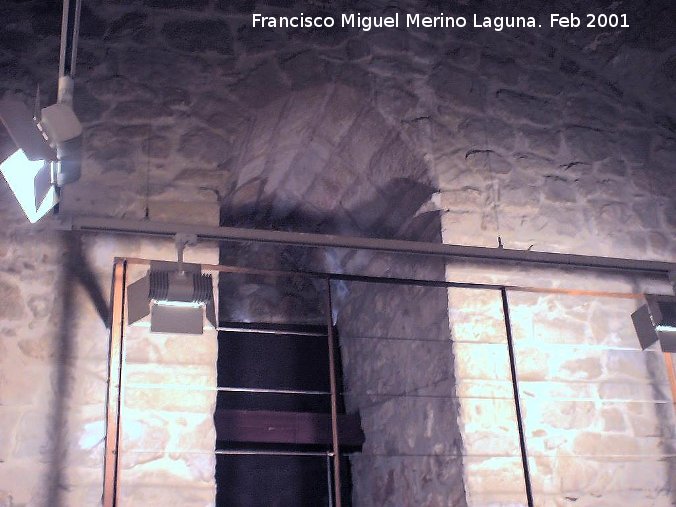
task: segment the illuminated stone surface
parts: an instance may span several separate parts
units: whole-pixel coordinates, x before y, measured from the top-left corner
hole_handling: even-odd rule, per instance
[[[638,505],[671,505],[670,481],[673,459],[668,457],[676,445],[674,415],[661,353],[639,351],[627,315],[635,302],[607,298],[542,295],[512,292],[510,299],[520,396],[533,492],[536,505],[560,505],[561,498],[590,504],[624,504],[630,496]],[[480,299],[465,289],[450,289],[451,323],[455,338],[454,349],[460,406],[460,427],[463,433],[465,478],[469,505],[526,505],[509,371],[504,365],[508,359],[504,332],[488,316],[498,317],[500,306],[499,293],[487,293]],[[484,344],[478,343],[477,331],[482,325],[475,320],[470,332],[463,325],[477,310],[477,299],[483,302],[487,318]],[[491,381],[479,390],[471,384],[482,377]],[[493,400],[475,399],[482,396],[497,398]]]
[[[669,260],[675,256],[674,161],[673,29],[669,2],[623,5],[633,19],[630,29],[530,32],[404,31],[363,33],[343,30],[264,34],[247,29],[248,13],[259,7],[252,1],[85,2],[74,107],[85,124],[83,179],[64,191],[63,211],[142,219],[148,192],[153,219],[216,223],[221,205],[225,224],[389,237],[438,240],[440,215],[444,242],[496,247],[499,233],[505,247]],[[173,258],[172,243],[95,236],[78,241],[41,224],[29,226],[2,185],[0,247],[0,505],[94,505],[99,501],[108,332],[96,311],[106,306],[112,259],[118,255]],[[513,320],[537,505],[669,505],[673,500],[674,461],[673,440],[674,416],[658,353],[637,351],[628,317],[636,301],[577,300],[512,294]],[[455,357],[438,355],[436,342],[407,349],[366,349],[379,369],[363,370],[370,360],[346,348],[345,361],[356,367],[347,378],[382,381],[382,389],[438,379],[437,374],[455,364],[451,379],[434,387],[460,396],[459,408],[427,406],[408,411],[394,442],[402,446],[458,445],[457,436],[443,440],[459,413],[465,456],[360,466],[355,482],[374,504],[442,505],[468,494],[471,505],[510,505],[523,502],[499,305],[489,295],[450,293],[450,319],[440,318],[438,303],[412,311],[424,324],[388,310],[422,294],[383,298],[367,318],[371,333],[450,338]],[[208,434],[192,400],[159,398],[161,413],[140,419],[137,445],[153,445],[151,459],[129,467],[137,488],[124,493],[135,504],[209,504],[213,489],[207,482],[208,463],[161,454],[168,445],[208,447]],[[13,2],[3,6],[0,93],[16,89],[30,102],[39,81],[45,103],[53,99],[60,13],[59,3]],[[264,248],[228,245],[223,260],[285,268],[353,269],[378,275],[444,276],[410,268],[409,262],[334,251],[326,258],[282,248],[279,261]],[[445,273],[449,279],[626,291],[672,289],[649,281],[483,266],[473,269],[454,262]],[[264,316],[278,321],[307,309],[319,323],[316,286],[244,286],[228,298],[233,318]],[[188,365],[207,366],[214,344],[190,350],[179,339],[130,343],[129,355],[137,363],[163,362],[155,371],[136,372],[148,382],[211,382],[208,375],[194,377]],[[597,435],[641,460],[608,462],[585,455],[602,452]],[[369,445],[385,445],[387,435],[372,417]],[[180,485],[170,496],[143,476]],[[508,456],[472,456],[498,444]],[[167,440],[199,428],[205,439]],[[0,134],[1,156],[9,155],[12,146],[4,130]],[[77,277],[85,273],[84,287],[98,286],[96,305]],[[130,392],[129,404],[140,407],[148,396]],[[78,266],[68,278],[62,269],[68,257]],[[196,139],[200,136],[218,145],[206,150]],[[429,480],[430,490],[404,487]],[[442,423],[426,437],[427,424],[441,419]],[[75,297],[76,315],[70,314],[67,295]],[[383,405],[382,414],[393,420],[393,408]],[[212,252],[193,259],[218,261]]]

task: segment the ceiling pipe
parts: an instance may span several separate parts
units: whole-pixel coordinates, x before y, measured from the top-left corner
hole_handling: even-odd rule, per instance
[[[134,220],[77,216],[69,217],[61,216],[61,228],[77,231],[143,235],[155,237],[173,238],[178,234],[191,234],[203,241],[243,241],[322,248],[342,248],[358,250],[367,250],[391,253],[433,256],[449,259],[457,258],[498,262],[515,262],[533,265],[546,265],[560,267],[613,270],[621,272],[656,276],[668,278],[676,273],[676,262],[656,261],[522,250],[458,245],[404,240],[343,236],[323,234],[195,225],[158,222],[146,220]]]

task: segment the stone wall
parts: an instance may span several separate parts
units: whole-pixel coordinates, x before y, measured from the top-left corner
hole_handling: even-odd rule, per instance
[[[620,505],[630,500],[635,505],[673,505],[674,409],[662,354],[659,350],[640,351],[629,315],[641,303],[636,299],[509,291],[509,300],[519,389],[533,494],[536,505]],[[449,298],[460,412],[460,425],[464,441],[466,485],[469,505],[506,504],[526,505],[526,500],[501,300],[498,291],[450,289]],[[569,276],[562,283],[582,289],[630,293],[633,284],[621,279]],[[547,287],[552,273],[533,273],[519,283]],[[481,279],[482,274],[457,271],[452,273],[453,279]],[[641,290],[668,292],[667,283],[644,284]],[[515,280],[513,274],[502,279],[494,274],[491,281]]]
[[[339,296],[335,309],[339,340],[341,347],[346,411],[360,413],[365,440],[362,450],[350,456],[354,505],[371,506],[424,505],[429,506],[466,505],[463,478],[463,446],[458,424],[458,404],[455,394],[454,362],[449,333],[446,290],[441,288],[356,282],[334,285]],[[438,279],[443,266],[439,263],[402,270],[398,273],[413,277]],[[390,266],[397,267],[397,261],[390,258]]]
[[[674,141],[673,130],[660,119],[662,112],[653,102],[665,89],[646,93],[644,85],[631,90],[610,76],[615,65],[634,51],[629,43],[616,48],[615,60],[605,65],[596,60],[592,65],[553,38],[547,42],[525,36],[511,50],[504,47],[494,59],[477,38],[456,43],[456,51],[469,57],[455,60],[454,79],[465,79],[474,101],[453,97],[457,107],[449,107],[429,136],[438,141],[433,163],[441,189],[433,201],[442,211],[443,242],[487,246],[513,248],[666,260],[674,260]],[[673,505],[673,413],[661,353],[639,351],[628,316],[641,301],[555,295],[511,294],[517,363],[535,505]],[[451,290],[449,300],[465,459],[465,484],[470,505],[526,505],[500,298],[495,292]],[[650,291],[671,294],[670,284],[598,274],[576,277],[564,272],[487,265],[472,267],[456,262],[447,267],[448,280],[628,292]],[[442,68],[439,91],[449,79],[448,68]],[[540,45],[540,58],[533,58],[533,45]],[[593,43],[589,39],[582,46],[591,54]]]
[[[64,190],[62,212],[137,218],[180,220],[215,223],[214,207],[221,208],[221,224],[400,238],[438,238],[449,243],[497,246],[499,235],[505,247],[669,260],[676,255],[674,39],[668,0],[622,6],[632,18],[630,30],[410,30],[251,30],[250,11],[279,15],[299,10],[292,2],[196,0],[180,2],[86,0],[84,6],[74,105],[85,127],[83,178]],[[113,256],[173,257],[172,244],[55,232],[49,218],[34,227],[26,224],[6,185],[0,185],[0,295],[0,505],[95,505],[100,497],[107,331],[103,323]],[[526,405],[526,422],[537,477],[536,492],[554,504],[606,502],[596,497],[601,488],[631,498],[635,505],[668,502],[666,478],[675,475],[667,458],[673,437],[662,424],[673,419],[673,408],[664,402],[662,367],[653,361],[656,354],[614,350],[633,347],[628,322],[616,327],[636,301],[576,300],[515,295],[517,353],[528,382],[568,391],[566,404]],[[504,337],[494,299],[450,293],[454,361],[443,365],[454,368],[464,455],[507,434],[501,457],[463,459],[465,487],[470,505],[523,503],[514,456],[513,422],[490,432],[494,421],[513,421],[511,405],[501,395],[505,382]],[[29,103],[39,82],[44,105],[55,98],[60,11],[59,4],[32,0],[4,4],[0,40],[0,93],[17,92]],[[237,246],[220,257],[260,266],[362,271],[374,274],[426,274],[419,262],[340,251],[315,256],[292,249],[269,250]],[[446,270],[447,279],[598,289],[669,292],[669,285],[608,275],[575,277],[569,273],[451,262]],[[313,287],[293,287],[283,292],[290,312],[311,306]],[[600,465],[597,441],[624,447],[630,461]],[[400,1],[395,8],[435,14],[447,4]],[[314,10],[367,8],[355,1],[311,2]],[[501,366],[486,373],[501,387],[474,381],[488,355]],[[431,469],[399,467],[398,472],[413,484],[428,477]],[[269,310],[280,294],[268,287],[252,298]],[[562,360],[559,339],[590,347]],[[488,15],[517,8],[510,2],[481,2]],[[547,423],[559,410],[573,413],[562,428]],[[549,7],[527,1],[518,7],[543,16]],[[458,1],[455,13],[468,15],[479,6]],[[374,2],[368,13],[392,12],[393,5]],[[13,145],[0,131],[0,154],[8,155]],[[617,8],[602,2],[586,2],[589,11]],[[611,469],[628,487],[624,491],[605,474]],[[567,453],[589,453],[573,467]],[[449,479],[460,492],[460,481],[441,472],[437,484]],[[552,371],[531,370],[531,357]],[[638,462],[654,474],[633,473]],[[612,322],[599,310],[602,306],[616,315]],[[643,400],[628,402],[626,389]],[[368,293],[346,293],[367,302]],[[566,361],[586,361],[567,370]],[[194,258],[215,260],[208,252]]]
[[[47,232],[38,224],[38,234],[24,248],[25,252],[34,251],[39,258],[33,261],[23,253],[15,258],[24,260],[2,276],[15,310],[2,319],[3,336],[2,379],[0,390],[0,410],[3,419],[1,444],[0,505],[11,507],[26,505],[96,505],[101,501],[108,364],[108,301],[113,260],[117,255],[171,260],[175,255],[172,242],[127,241],[99,236],[80,237],[65,233]],[[127,449],[155,448],[162,443],[162,435],[151,431],[158,418],[138,418],[138,411],[145,404],[145,412],[163,401],[137,391],[137,395],[126,397],[127,411],[122,423],[131,431],[121,433]],[[150,339],[146,330],[133,330],[127,355],[131,362],[147,360],[151,371],[166,368],[181,351],[167,345],[163,348],[139,347],[140,342]],[[123,479],[127,468],[134,477],[126,477],[125,485],[152,483],[158,479],[150,469],[159,458],[152,454],[139,462],[124,462]],[[207,246],[186,253],[186,261],[215,262],[218,255],[213,247]],[[166,444],[168,449],[185,439],[190,426],[172,425],[172,440]],[[206,344],[201,356],[214,370],[215,350]],[[212,428],[210,406],[207,399],[202,416]],[[206,427],[202,433],[213,449],[215,438]],[[181,479],[181,472],[170,467],[168,476]],[[155,497],[143,495],[138,498],[152,502]],[[181,365],[172,366],[172,379]],[[179,464],[185,456],[171,456]],[[199,347],[193,344],[192,351],[199,352]],[[125,505],[139,505],[138,500]]]
[[[179,335],[163,333],[149,333],[147,317],[140,322],[125,327],[122,378],[119,448],[120,464],[118,479],[120,485],[118,499],[119,505],[165,505],[173,503],[198,507],[212,504],[215,494],[216,434],[213,419],[217,393],[216,364],[218,353],[217,330],[205,329],[202,335]],[[215,264],[219,255],[214,245],[204,245],[186,254],[202,263]],[[133,282],[146,274],[148,266],[128,265],[127,276],[128,284]],[[153,259],[171,259],[172,248],[152,251],[147,245],[143,253]],[[218,208],[213,206],[210,219],[215,222],[218,212]],[[216,282],[219,273],[212,273]],[[201,215],[200,221],[209,216]]]

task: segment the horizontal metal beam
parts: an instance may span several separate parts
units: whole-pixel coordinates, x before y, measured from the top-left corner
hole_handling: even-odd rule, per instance
[[[334,456],[331,451],[324,452],[316,451],[287,451],[265,450],[257,450],[253,449],[249,450],[233,449],[229,449],[225,450],[216,450],[215,455],[238,456],[298,456],[317,457]]]
[[[670,272],[676,272],[676,263],[668,262],[545,252],[499,248],[493,248],[401,240],[343,236],[295,232],[156,222],[147,220],[132,220],[111,218],[77,217],[61,218],[63,228],[80,231],[131,234],[170,238],[179,233],[195,234],[201,241],[241,241],[324,248],[340,248],[375,251],[400,254],[436,256],[449,259],[454,258],[498,262],[516,262],[534,265],[550,265],[562,267],[602,269],[662,276],[668,277]]]

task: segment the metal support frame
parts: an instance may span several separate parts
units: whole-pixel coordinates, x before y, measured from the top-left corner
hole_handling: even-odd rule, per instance
[[[397,278],[386,278],[370,276],[252,269],[233,266],[203,265],[203,268],[228,273],[280,276],[297,276],[324,280],[326,285],[325,309],[326,313],[331,403],[331,432],[332,450],[325,453],[299,452],[298,455],[321,455],[333,458],[333,488],[336,506],[341,507],[340,461],[335,360],[335,336],[333,324],[332,281],[340,280],[358,282],[386,284],[428,286],[446,288],[486,289],[499,291],[501,295],[516,413],[526,493],[529,507],[534,505],[518,386],[518,381],[508,298],[508,291],[560,294],[564,295],[605,297],[623,299],[641,299],[643,294],[511,286],[490,284]],[[128,258],[114,260],[112,295],[112,314],[108,379],[106,442],[104,472],[103,507],[116,507],[119,488],[119,443],[121,432],[121,410],[124,357],[124,311],[127,264],[147,264],[151,261],[143,259]],[[664,357],[672,387],[672,395],[676,404],[676,375],[671,355],[665,352]],[[229,451],[216,451],[217,454],[270,454],[274,452],[266,451],[233,450]],[[661,270],[643,270],[655,273]]]
[[[118,485],[119,454],[118,450],[120,431],[121,399],[123,356],[124,312],[126,281],[126,260],[116,259],[113,270],[112,292],[111,296],[112,306],[110,332],[106,427],[104,467],[103,507],[114,507],[117,501]]]
[[[327,340],[329,359],[329,376],[331,396],[331,425],[332,441],[333,463],[334,467],[333,476],[335,503],[336,507],[342,507],[340,476],[340,456],[338,426],[336,374],[335,365],[335,345],[333,321],[333,311],[331,289],[331,277],[326,277],[326,298]]]
[[[63,5],[60,52],[59,65],[59,79],[68,76],[72,78],[75,73],[75,68],[77,53],[81,8],[81,4],[82,0],[64,0]],[[63,92],[60,89],[60,99]]]
[[[534,507],[534,502],[533,498],[526,443],[518,384],[518,377],[517,372],[509,307],[507,290],[504,286],[500,290],[505,328],[508,353],[516,416],[522,464],[527,501],[529,507]]]
[[[669,352],[663,352],[665,364],[671,388],[672,400],[676,408],[676,370],[675,365],[673,359],[673,354]]]
[[[128,259],[118,259],[114,261],[111,297],[112,308],[110,330],[107,401],[103,492],[102,507],[116,507],[118,503],[118,495],[120,487],[119,474],[121,423],[124,359],[124,341],[126,281]],[[331,500],[336,507],[342,507],[340,476],[340,458],[337,403],[337,393],[335,359],[335,339],[332,316],[331,285],[331,276],[326,276],[327,343],[328,347],[331,408],[331,436],[332,450],[328,452],[293,451],[256,451],[248,450],[214,451],[219,454],[249,455],[253,454],[274,455],[325,456],[333,458],[333,471],[326,472],[333,477],[332,489],[335,497]],[[133,264],[149,262],[132,259]],[[313,391],[306,394],[318,394]],[[271,392],[275,390],[265,390]]]
[[[310,451],[277,451],[269,450],[247,449],[231,449],[227,450],[216,450],[213,452],[217,455],[236,456],[292,456],[315,457],[321,457],[325,456],[329,457],[333,455],[333,452]]]
[[[63,6],[61,36],[59,67],[59,73],[57,95],[57,102],[70,105],[72,106],[74,89],[74,81],[80,25],[82,0],[63,0]]]
[[[517,262],[535,265],[548,265],[560,267],[603,269],[668,277],[670,272],[676,272],[676,263],[655,261],[555,253],[513,249],[480,247],[400,240],[342,236],[267,230],[155,222],[147,220],[135,220],[75,216],[67,218],[62,217],[62,227],[66,229],[93,232],[101,232],[127,234],[139,234],[148,236],[172,238],[181,233],[194,234],[200,241],[246,241],[311,247],[368,250],[401,254],[427,255],[448,258],[459,258],[499,262]]]

